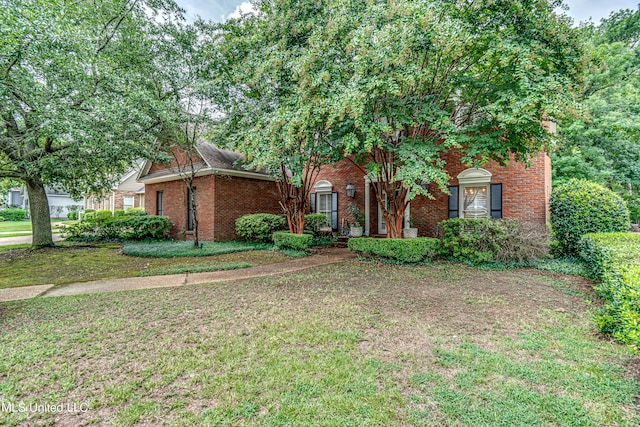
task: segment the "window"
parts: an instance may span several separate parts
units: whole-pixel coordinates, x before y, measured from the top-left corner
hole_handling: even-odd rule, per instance
[[[491,184],[491,173],[481,168],[472,168],[464,171],[458,175],[459,186],[455,186],[449,187],[450,192],[449,201],[449,218],[461,217],[464,218],[500,218],[502,214],[501,199],[502,195],[501,188],[501,184]]]
[[[156,215],[160,216],[164,216],[164,212],[163,208],[164,202],[163,191],[157,191],[156,196]]]
[[[323,213],[327,218],[327,222],[332,230],[338,230],[338,207],[337,192],[332,192],[332,185],[329,181],[321,180],[314,187],[316,192],[311,194],[310,208],[312,213]]]
[[[332,197],[332,193],[317,193],[318,201],[317,199],[318,207],[317,213],[323,213],[327,218],[327,224],[332,224],[332,205],[331,201]]]
[[[463,204],[462,217],[469,218],[489,218],[488,193],[488,186],[467,186],[463,187]]]
[[[196,188],[190,189],[189,187],[188,192],[188,206],[187,231],[194,231],[195,226],[194,213],[196,201]]]
[[[133,208],[134,206],[134,196],[124,196],[123,208],[125,211],[130,208]]]

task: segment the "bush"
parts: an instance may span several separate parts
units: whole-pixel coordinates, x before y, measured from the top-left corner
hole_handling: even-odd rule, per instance
[[[94,219],[98,221],[102,221],[107,220],[113,217],[112,211],[108,210],[96,210],[95,213]]]
[[[348,240],[348,247],[351,251],[361,255],[365,255],[399,261],[405,263],[414,263],[431,260],[438,252],[440,245],[439,239],[421,237],[412,239],[366,238],[353,238]]]
[[[278,231],[273,234],[273,242],[277,248],[282,249],[304,250],[308,248],[312,245],[313,241],[313,235],[305,233],[306,234],[293,234],[286,231]]]
[[[147,213],[143,207],[133,207],[126,210],[126,215],[131,216],[142,216],[147,215]]]
[[[4,222],[4,220],[5,222],[4,217],[0,216],[0,222]]]
[[[621,342],[634,345],[636,349],[640,349],[640,235],[629,233],[597,233],[585,235],[582,240],[580,253],[594,278],[601,280],[600,284],[595,287],[596,292],[606,303],[596,315],[596,323],[601,331],[612,335]]]
[[[126,240],[167,239],[172,223],[167,217],[155,216],[122,216],[99,220],[83,221],[77,224],[73,224],[66,229],[66,238],[69,240],[90,241],[111,240],[119,239]]]
[[[26,216],[26,210],[19,208],[10,208],[0,211],[0,212],[5,221],[21,221],[25,220]]]
[[[78,218],[78,212],[76,211],[69,211],[67,214],[67,218],[70,220],[77,220]]]
[[[558,243],[558,248],[560,252],[570,255],[578,251],[582,236],[588,233],[611,232],[623,232],[629,230],[629,212],[623,199],[612,191],[594,183],[584,180],[571,180],[565,184],[558,186],[552,193],[550,204],[551,221],[554,237]]]
[[[549,251],[548,234],[542,226],[512,219],[495,220],[454,218],[441,222],[439,227],[442,231],[441,238],[442,254],[456,260],[478,263],[491,261],[506,262],[526,262],[545,257]]]
[[[118,217],[123,216],[125,215],[125,211],[122,209],[116,209],[115,211],[114,209],[113,215],[114,217]]]
[[[265,214],[249,214],[239,217],[236,221],[236,233],[241,239],[252,242],[268,242],[272,241],[272,236],[275,231],[284,230],[286,225],[286,220],[283,215]]]
[[[304,215],[304,226],[305,230],[310,230],[316,236],[322,229],[331,228],[327,218],[326,214],[317,213],[312,214]]]

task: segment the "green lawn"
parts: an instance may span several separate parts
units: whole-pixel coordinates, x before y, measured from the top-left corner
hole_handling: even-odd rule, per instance
[[[24,221],[6,221],[0,222],[0,232],[22,232],[20,231],[28,232],[32,231],[31,220],[26,220]],[[51,222],[56,223],[71,224],[77,221],[72,221],[57,219],[52,219]],[[57,230],[57,227],[54,227],[54,230]]]
[[[212,256],[161,258],[146,258],[122,255],[121,244],[89,244],[62,242],[55,248],[45,248],[34,251],[28,250],[28,245],[20,245],[15,249],[0,247],[0,289],[4,288],[46,284],[58,284],[127,277],[209,271],[242,268],[285,261],[291,258],[281,253],[273,251],[257,250],[249,252],[237,252]]]
[[[419,425],[509,426],[514,425],[611,426],[637,426],[640,421],[636,397],[640,390],[632,375],[640,360],[629,348],[600,337],[595,331],[587,301],[595,298],[586,279],[533,270],[483,271],[455,264],[436,264],[425,267],[404,267],[353,261],[290,274],[228,283],[24,301],[0,304],[0,399],[5,402],[87,404],[87,412],[75,414],[0,412],[0,424],[123,425],[302,425],[306,426]]]

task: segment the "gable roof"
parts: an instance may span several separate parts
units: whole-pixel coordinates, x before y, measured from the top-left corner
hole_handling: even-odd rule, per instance
[[[247,169],[242,154],[229,150],[219,148],[212,144],[204,142],[197,145],[196,150],[204,162],[194,162],[195,176],[209,175],[214,174],[238,176],[263,180],[274,180],[263,170]],[[152,162],[147,160],[140,171],[137,177],[137,182],[149,183],[161,182],[175,180],[180,178],[180,169],[175,167],[149,173]]]

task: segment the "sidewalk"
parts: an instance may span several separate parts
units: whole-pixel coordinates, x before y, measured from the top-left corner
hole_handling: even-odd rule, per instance
[[[213,283],[254,278],[288,273],[324,265],[336,263],[356,257],[347,248],[329,248],[323,250],[319,254],[280,263],[235,270],[199,273],[143,277],[138,277],[75,283],[65,285],[52,289],[52,285],[48,285],[5,289],[0,290],[0,302],[14,300],[32,298],[36,296],[52,297],[67,296],[93,293],[181,286],[204,283]],[[33,288],[40,288],[38,292]],[[24,292],[24,298],[20,297]]]
[[[8,237],[4,237],[0,236],[0,246],[4,246],[20,244],[32,244],[32,235],[30,234],[28,235],[22,236]],[[63,240],[62,236],[59,234],[53,234],[53,241],[55,242]]]

